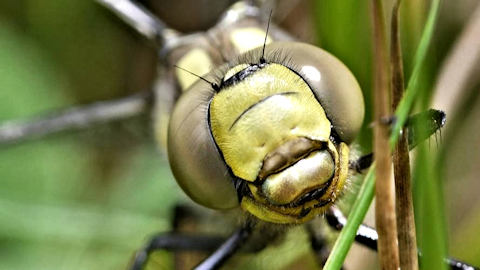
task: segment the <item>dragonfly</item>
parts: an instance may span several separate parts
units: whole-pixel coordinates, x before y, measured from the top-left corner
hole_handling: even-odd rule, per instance
[[[345,224],[345,218],[339,209],[332,206],[346,178],[346,169],[363,170],[371,164],[371,155],[364,156],[357,160],[348,160],[348,144],[352,141],[361,125],[363,116],[363,98],[354,77],[338,60],[326,53],[309,45],[294,42],[291,36],[272,24],[266,27],[266,14],[256,5],[240,1],[226,11],[219,23],[205,33],[184,35],[168,27],[146,9],[131,1],[106,1],[98,1],[118,15],[142,35],[158,46],[159,58],[162,62],[175,63],[177,68],[155,86],[155,90],[118,100],[104,102],[73,110],[25,125],[7,126],[1,138],[6,142],[86,125],[96,122],[112,121],[129,117],[145,110],[152,101],[156,108],[155,131],[159,144],[167,146],[172,169],[179,184],[190,197],[199,204],[215,209],[238,207],[239,200],[242,208],[254,218],[269,223],[304,223],[326,211],[327,222],[334,228],[339,229]],[[304,115],[306,119],[316,119],[315,128],[326,134],[315,134],[316,139],[308,138],[303,130],[301,138],[292,140],[278,146],[279,142],[272,142],[277,147],[264,152],[260,160],[267,156],[259,170],[260,183],[255,183],[257,175],[251,176],[250,162],[259,158],[251,158],[255,153],[241,153],[250,157],[240,162],[235,152],[251,148],[248,143],[260,130],[247,136],[242,131],[233,138],[224,138],[226,130],[239,129],[245,132],[250,126],[242,127],[244,121],[249,124],[248,111],[253,110],[255,104],[266,102],[270,98],[277,101],[265,107],[269,110],[283,99],[291,103],[290,96],[305,95],[306,102],[315,103],[316,99],[323,100],[322,106],[309,107],[308,111],[298,111],[297,115]],[[307,74],[311,84],[319,74],[327,74],[332,69],[341,73],[342,82],[348,84],[347,93],[330,98],[319,90],[313,95],[288,91],[265,93],[254,105],[244,104],[233,95],[220,95],[254,77],[256,72],[275,64],[275,72],[298,78],[298,73]],[[151,240],[145,248],[138,252],[132,269],[141,269],[154,249],[207,249],[218,248],[213,255],[199,265],[197,269],[215,269],[239,249],[255,228],[249,220],[228,239],[189,237],[181,235],[162,235]],[[310,159],[326,166],[321,168],[306,164],[302,170],[313,166],[315,175],[326,175],[314,184],[317,188],[307,187],[298,191],[290,199],[270,175],[280,175],[290,167],[296,170],[295,165]],[[376,233],[371,227],[362,226],[356,240],[372,249],[376,248]],[[243,108],[243,112],[235,111],[237,116],[233,119],[223,119],[221,114],[238,105]],[[230,141],[245,141],[238,149],[221,148]],[[443,123],[444,115],[437,111],[431,111],[428,115],[435,115],[436,122]],[[322,66],[317,68],[314,62],[308,62],[310,57],[318,57]],[[463,267],[467,264],[453,260],[449,260],[453,267]],[[221,75],[209,73],[212,67],[221,66],[224,70],[217,70]],[[201,138],[210,134],[215,140],[208,145],[198,140],[211,140],[211,137]],[[210,117],[207,122],[201,122],[201,116],[207,115],[206,108]],[[264,193],[272,195],[266,199],[253,196]],[[251,51],[242,60],[236,59],[237,55]],[[274,161],[280,155],[287,156],[287,161]],[[308,85],[299,80],[297,88],[301,89]],[[204,98],[215,93],[219,94],[212,100]],[[293,129],[311,129],[294,124]],[[326,246],[317,243],[318,253]],[[266,200],[282,207],[266,205]],[[300,148],[297,153],[290,154],[294,148]],[[200,242],[206,246],[193,247]],[[206,164],[198,160],[210,160]],[[190,171],[185,170],[184,166],[191,167]],[[305,63],[297,62],[303,57]],[[286,55],[282,55],[282,50],[287,50]],[[268,144],[260,139],[259,144]],[[436,123],[434,131],[441,125]],[[210,132],[201,126],[211,128]],[[187,140],[194,133],[194,139]],[[298,64],[302,71],[295,69]],[[212,180],[207,185],[205,179]],[[263,187],[262,192],[254,192]],[[286,204],[291,208],[284,210]],[[172,102],[182,96],[178,102]],[[219,148],[223,156],[218,155]],[[306,179],[295,179],[300,182]]]

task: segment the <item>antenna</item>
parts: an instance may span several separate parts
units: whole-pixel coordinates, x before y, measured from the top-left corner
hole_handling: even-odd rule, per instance
[[[263,44],[262,55],[260,59],[260,63],[262,63],[262,64],[266,62],[264,57],[266,44],[270,24],[273,11],[273,9],[271,9],[270,12],[268,21],[267,26],[264,42]]]
[[[176,65],[173,66],[192,75],[206,82],[211,85],[214,90],[218,92],[218,91],[220,88],[217,84],[210,81],[201,76],[198,75],[188,70],[183,68]]]

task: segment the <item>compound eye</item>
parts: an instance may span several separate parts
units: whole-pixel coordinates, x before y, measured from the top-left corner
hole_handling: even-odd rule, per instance
[[[289,68],[290,68],[302,76],[307,82],[327,114],[327,118],[331,121],[333,128],[341,139],[348,144],[354,140],[359,131],[363,121],[364,115],[364,102],[362,93],[359,85],[352,73],[342,62],[328,52],[309,44],[293,42],[278,42],[267,45],[266,52],[284,51],[288,58],[295,61]]]
[[[218,209],[229,209],[239,206],[238,198],[233,183],[233,178],[229,172],[227,166],[217,150],[208,125],[208,109],[209,103],[214,94],[212,87],[200,80],[193,84],[186,93],[184,93],[177,103],[170,119],[168,135],[168,150],[169,162],[173,173],[178,183],[187,195],[196,202],[209,208]]]

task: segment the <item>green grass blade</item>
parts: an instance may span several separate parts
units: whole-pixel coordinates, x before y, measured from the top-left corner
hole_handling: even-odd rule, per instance
[[[357,198],[354,204],[345,226],[342,230],[323,269],[340,269],[342,266],[349,249],[355,238],[356,233],[366,214],[373,199],[375,191],[375,164],[372,164],[366,176]]]
[[[419,92],[417,88],[420,72],[426,57],[427,51],[433,35],[435,26],[436,19],[438,16],[438,12],[440,4],[440,0],[433,0],[430,9],[424,29],[413,61],[414,65],[410,78],[408,82],[405,94],[397,109],[395,114],[397,118],[390,139],[390,144],[395,146],[401,129],[404,125],[408,117],[414,102]]]
[[[367,212],[372,201],[375,187],[375,181],[373,167],[368,172],[357,198],[348,217],[346,225],[340,234],[328,259],[323,269],[328,270],[333,270],[340,269],[353,242],[357,231]],[[440,4],[440,0],[433,0],[431,4],[426,24],[415,56],[412,74],[408,82],[406,92],[395,113],[397,120],[394,126],[392,134],[390,138],[390,146],[393,148],[396,143],[400,131],[407,119],[418,93],[418,81],[421,69],[425,60],[429,45],[432,38]]]
[[[417,158],[418,162],[413,174],[414,184],[414,191],[416,219],[419,245],[422,251],[422,255],[420,262],[422,269],[433,269],[446,270],[448,266],[444,263],[444,259],[447,255],[445,215],[444,215],[442,178],[439,176],[436,164],[438,160],[433,156],[426,145],[421,145],[418,150]]]

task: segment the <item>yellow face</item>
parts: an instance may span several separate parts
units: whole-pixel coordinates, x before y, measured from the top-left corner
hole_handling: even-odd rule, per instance
[[[234,175],[246,182],[249,192],[242,197],[241,204],[243,209],[263,220],[276,223],[302,223],[313,218],[322,212],[334,202],[346,179],[348,168],[348,148],[346,144],[331,142],[331,124],[326,115],[324,110],[307,83],[298,74],[281,64],[266,63],[255,65],[243,65],[231,68],[223,80],[223,87],[212,99],[209,109],[209,124],[214,139],[226,163]]]

